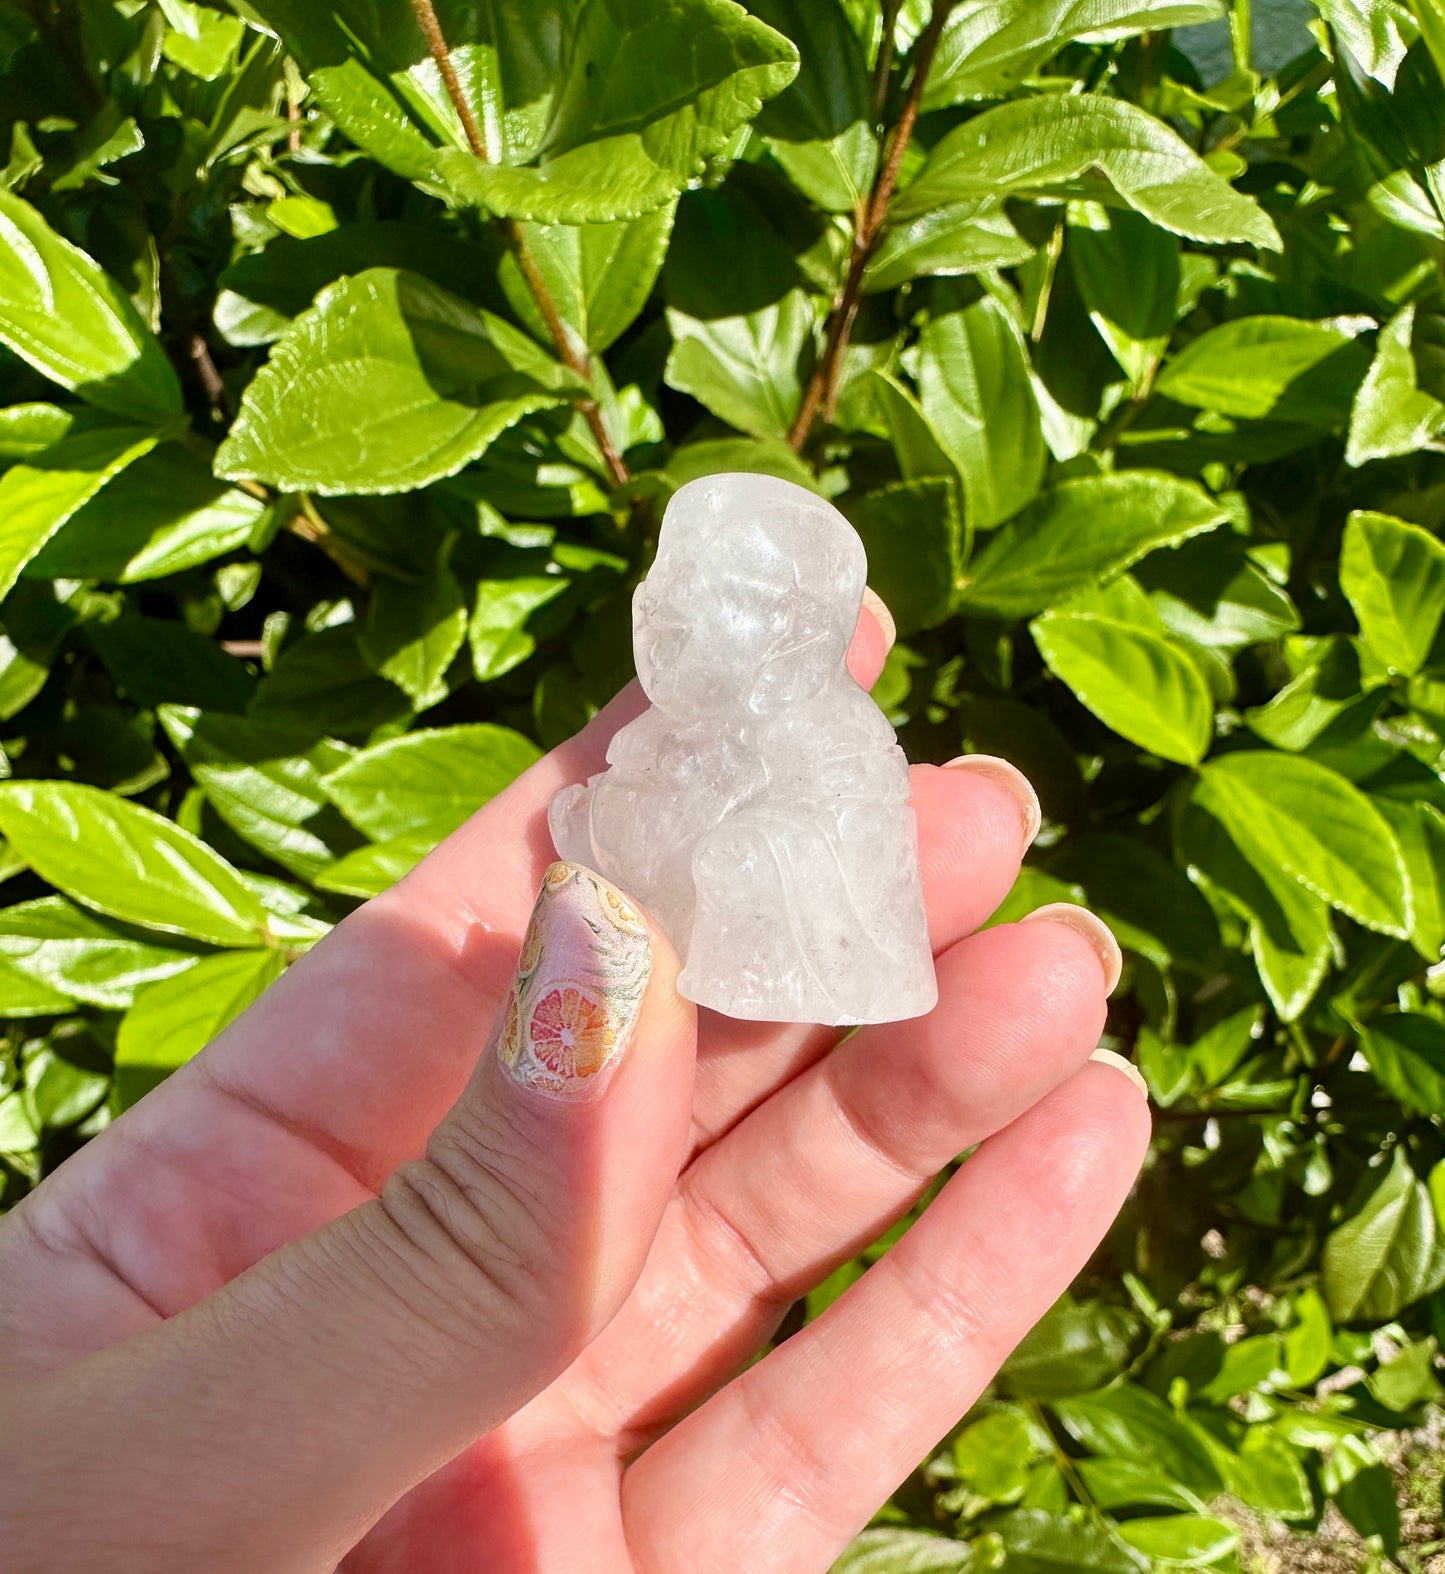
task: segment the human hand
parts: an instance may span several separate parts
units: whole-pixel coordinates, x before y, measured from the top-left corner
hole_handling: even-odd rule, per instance
[[[1132,1079],[1090,1059],[1119,960],[1105,929],[1071,909],[974,934],[1011,886],[1029,835],[1018,779],[991,765],[914,768],[920,851],[941,999],[929,1017],[853,1033],[697,1015],[673,990],[677,961],[663,936],[651,935],[651,979],[637,1009],[611,1007],[623,1052],[574,1098],[523,1085],[483,1043],[508,992],[531,902],[550,859],[545,809],[556,788],[600,769],[607,739],[643,703],[633,690],[488,805],[399,885],[349,918],[208,1049],[42,1184],[0,1227],[0,1530],[10,1571],[426,1571],[822,1571],[958,1415],[1086,1261],[1124,1198],[1147,1146],[1148,1110]],[[912,1207],[938,1168],[973,1144],[980,1147],[897,1246],[822,1316],[739,1376],[791,1303]],[[543,923],[542,967],[571,966],[591,933],[566,894]],[[885,650],[881,626],[865,614],[849,661],[867,684]],[[631,934],[616,964],[634,978],[647,941]]]

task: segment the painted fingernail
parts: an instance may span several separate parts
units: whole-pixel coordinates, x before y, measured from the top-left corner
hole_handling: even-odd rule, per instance
[[[882,630],[885,643],[885,652],[891,649],[896,641],[897,634],[895,621],[885,602],[871,587],[865,586],[861,605],[870,611]]]
[[[497,1054],[510,1076],[523,1085],[566,1100],[588,1097],[601,1090],[628,1045],[638,1021],[651,967],[650,936],[645,918],[634,903],[603,878],[581,865],[557,861],[547,869],[524,939],[515,977],[504,1005],[497,1034]]]
[[[1110,1066],[1122,1073],[1138,1090],[1147,1099],[1149,1090],[1146,1080],[1136,1066],[1122,1055],[1105,1048],[1098,1048],[1089,1057],[1091,1061]]]
[[[1038,834],[1042,820],[1041,807],[1036,793],[1026,777],[1012,764],[1003,758],[984,754],[967,754],[948,762],[945,768],[957,770],[967,770],[996,782],[1007,790],[1017,801],[1023,825],[1023,850],[1027,849]]]
[[[1059,923],[1072,928],[1084,938],[1096,952],[1104,971],[1106,982],[1106,993],[1112,993],[1121,976],[1123,957],[1117,941],[1106,924],[1088,909],[1070,902],[1058,902],[1042,906],[1027,914],[1022,921],[1046,921]]]

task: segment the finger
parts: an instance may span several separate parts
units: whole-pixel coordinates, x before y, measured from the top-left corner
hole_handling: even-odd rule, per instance
[[[1148,1106],[1128,1079],[1104,1065],[1091,1064],[978,1150],[902,1240],[824,1315],[726,1388],[645,1453],[624,1480],[624,1507],[638,1564],[646,1569],[767,1567],[780,1573],[825,1570],[876,1509],[976,1399],[1005,1357],[1083,1267],[1126,1197],[1148,1145]]]
[[[419,1153],[430,1131],[459,1093],[476,1055],[466,1036],[447,1029],[456,1017],[484,1016],[499,1003],[539,878],[553,857],[546,809],[557,791],[604,768],[607,746],[614,732],[643,709],[646,700],[633,682],[574,739],[555,750],[475,814],[393,889],[352,916],[243,1017],[205,1059],[205,1073],[234,1099],[284,1113],[293,1130],[309,1134],[377,1186],[396,1164]],[[854,645],[854,658],[875,675],[885,653],[880,624],[865,612]],[[296,1013],[305,993],[309,1032],[298,1034]],[[433,1021],[418,1023],[419,1001]],[[391,943],[399,931],[408,941],[399,950]],[[406,1076],[398,1075],[397,1056],[405,1057]]]
[[[922,888],[931,945],[936,956],[984,923],[1003,900],[1017,878],[1023,855],[1041,824],[1038,801],[1026,779],[1009,763],[989,756],[967,756],[946,766],[913,766],[911,774]],[[707,1031],[717,1019],[701,1014],[694,1149],[704,1148],[784,1083],[821,1057],[840,1037],[838,1030],[800,1024],[789,1026],[727,1022],[725,1035]]]
[[[1072,923],[1030,920],[981,932],[953,946],[939,961],[940,1006],[926,1017],[896,1025],[866,1027],[765,1103],[684,1171],[636,1294],[567,1377],[572,1400],[596,1425],[631,1435],[636,1446],[749,1360],[793,1301],[877,1238],[910,1207],[946,1162],[1011,1123],[1083,1064],[1099,1041],[1108,989],[1118,978],[1118,948],[1101,922],[1077,908]]]
[[[34,1429],[42,1439],[85,1435],[88,1447],[71,1477],[102,1525],[116,1495],[106,1478],[117,1462],[145,1458],[150,1476],[169,1485],[156,1548],[128,1548],[129,1567],[232,1569],[326,1567],[397,1496],[550,1384],[610,1317],[633,1285],[674,1182],[687,1130],[694,1027],[692,1009],[675,994],[676,958],[638,910],[605,881],[571,864],[548,869],[500,1021],[459,1102],[436,1129],[423,1159],[401,1166],[378,1197],[256,1264],[214,1296],[133,1339],[82,1360],[47,1381]],[[20,1499],[54,1461],[29,1448],[0,1468],[5,1493]],[[249,1483],[244,1495],[213,1492],[220,1469]],[[56,1535],[94,1533],[83,1512]]]
[[[32,1365],[52,1365],[144,1329],[207,1295],[263,1256],[375,1195],[398,1164],[421,1153],[430,1133],[461,1092],[477,1058],[476,1022],[489,1022],[500,1007],[537,882],[552,855],[545,811],[558,788],[602,769],[610,736],[646,704],[634,682],[582,731],[496,796],[395,888],[353,913],[201,1054],[69,1162],[7,1234],[0,1284],[0,1327],[26,1334],[10,1344]],[[880,669],[888,644],[879,620],[865,608],[849,658],[861,682]],[[59,1324],[43,1315],[46,1298],[65,1300],[72,1314]]]

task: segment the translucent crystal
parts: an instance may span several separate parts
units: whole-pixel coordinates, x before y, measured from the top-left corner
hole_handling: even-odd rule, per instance
[[[616,734],[608,750],[609,769],[556,795],[550,826],[559,857],[589,865],[643,902],[670,936],[685,964],[679,987],[686,997],[736,1017],[838,1024],[894,1020],[927,1012],[937,996],[924,918],[907,762],[884,715],[847,671],[846,659],[867,575],[863,545],[841,513],[804,488],[770,477],[732,473],[691,482],[674,494],[662,523],[656,560],[633,600],[636,669],[652,707]]]

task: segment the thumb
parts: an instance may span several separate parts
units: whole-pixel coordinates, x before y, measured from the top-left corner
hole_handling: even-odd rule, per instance
[[[66,1424],[109,1458],[143,1457],[167,1490],[160,1545],[136,1549],[113,1568],[328,1570],[398,1496],[542,1391],[610,1320],[639,1275],[683,1156],[690,1112],[695,1013],[674,991],[677,963],[670,946],[623,893],[580,865],[555,864],[546,873],[508,995],[470,1082],[419,1158],[400,1167],[378,1197],[264,1259],[207,1300],[126,1343],[88,1357],[44,1383],[45,1430],[57,1428],[56,1401],[75,1414]]]

